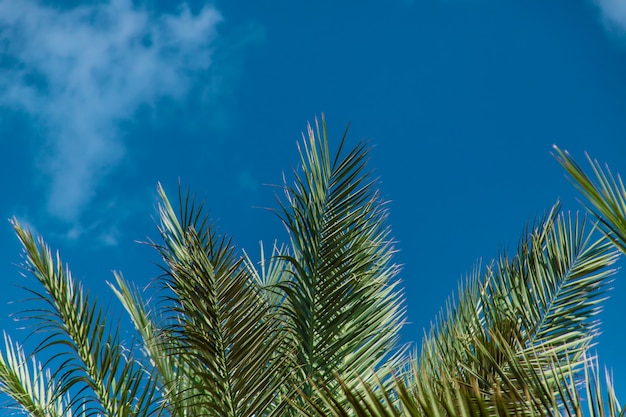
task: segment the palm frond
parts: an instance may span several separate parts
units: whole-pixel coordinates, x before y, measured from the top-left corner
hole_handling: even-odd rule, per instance
[[[337,390],[329,388],[326,384],[322,383],[317,384],[312,381],[313,397],[305,396],[306,404],[302,405],[294,402],[296,408],[306,417],[324,417],[328,416],[341,417],[361,416],[366,417],[399,417],[407,415],[403,409],[396,406],[397,399],[395,391],[379,380],[376,375],[368,381],[357,377],[355,381],[348,382],[340,376],[336,373],[335,377],[342,395],[337,395]]]
[[[334,372],[344,375],[359,374],[363,376],[382,363],[396,347],[399,331],[404,321],[404,305],[397,279],[399,266],[393,263],[394,250],[389,230],[385,227],[386,211],[376,187],[376,182],[366,170],[367,148],[362,142],[342,157],[345,135],[334,158],[330,154],[325,122],[322,118],[321,126],[316,120],[315,132],[309,124],[308,133],[299,149],[301,166],[294,172],[295,180],[293,185],[284,187],[285,198],[278,213],[289,233],[291,245],[290,253],[278,255],[290,264],[278,285],[287,300],[281,305],[292,333],[301,387],[305,393],[310,393],[309,378],[319,383],[332,384]]]
[[[176,213],[163,190],[159,186],[162,245],[155,245],[165,263],[161,284],[169,290],[164,297],[169,309],[176,313],[176,320],[171,321],[163,330],[172,334],[168,338],[170,354],[177,356],[194,377],[194,388],[187,396],[198,396],[197,401],[210,416],[239,416],[260,415],[274,404],[275,394],[285,382],[280,357],[275,354],[281,351],[282,331],[269,311],[269,306],[251,277],[242,257],[235,254],[234,248],[226,237],[219,235],[202,212],[202,205],[196,206],[189,194],[180,196],[180,214]]]
[[[608,240],[596,237],[577,217],[559,215],[556,206],[550,214],[521,241],[516,255],[512,258],[503,255],[495,266],[488,267],[483,280],[475,273],[461,289],[458,303],[449,302],[447,312],[441,314],[438,322],[424,339],[420,359],[420,371],[437,384],[438,380],[459,380],[471,391],[477,386],[487,397],[499,391],[509,396],[512,406],[527,397],[529,376],[542,374],[555,384],[559,383],[557,376],[566,374],[570,371],[574,374],[584,366],[586,354],[597,332],[598,323],[595,319],[611,276],[615,271],[609,267],[615,262],[617,256]],[[530,394],[533,398],[542,400],[541,390]],[[543,406],[547,405],[551,399],[543,398]],[[544,385],[534,384],[538,389]]]
[[[563,151],[555,145],[556,159],[565,169],[571,177],[572,182],[588,201],[587,209],[595,215],[600,222],[604,232],[622,252],[626,254],[626,189],[620,175],[613,176],[608,166],[603,170],[600,164],[586,155],[593,173],[592,177],[588,176],[567,151]]]
[[[278,289],[280,283],[286,280],[293,272],[287,259],[288,253],[286,247],[274,244],[270,255],[266,256],[263,244],[261,242],[260,247],[260,260],[257,266],[250,256],[244,251],[245,256],[244,263],[252,279],[258,287],[265,298],[269,306],[275,310],[282,306],[288,301],[283,292]]]
[[[4,336],[5,348],[5,355],[0,354],[0,391],[11,397],[13,401],[4,408],[10,409],[21,410],[33,417],[42,417],[67,416],[71,417],[72,413],[69,407],[69,396],[59,395],[55,382],[52,378],[49,370],[44,370],[41,364],[34,357],[30,362],[26,357],[22,346],[13,342],[5,332]]]
[[[13,218],[12,224],[24,249],[25,268],[40,282],[44,292],[30,291],[45,305],[39,310],[32,310],[28,317],[35,322],[35,333],[44,332],[47,338],[40,343],[35,352],[49,351],[62,365],[51,375],[58,385],[59,395],[78,391],[84,395],[72,397],[72,407],[85,413],[107,412],[113,415],[149,416],[154,413],[153,400],[154,388],[153,379],[140,368],[122,345],[119,336],[119,330],[105,321],[107,315],[81,286],[75,282],[69,270],[62,265],[59,254],[54,257],[42,238],[36,239]]]
[[[383,384],[378,380],[366,381],[359,379],[357,386],[350,385],[336,374],[342,393],[349,401],[339,401],[337,393],[324,385],[313,384],[313,397],[305,397],[306,405],[295,404],[300,413],[307,417],[350,417],[354,416],[373,417],[523,417],[551,416],[568,417],[621,417],[624,412],[615,394],[611,377],[607,374],[604,382],[599,379],[599,366],[595,357],[586,357],[581,361],[583,365],[578,371],[573,367],[563,367],[558,356],[547,353],[543,361],[544,368],[532,369],[526,365],[539,355],[529,356],[526,351],[519,354],[511,352],[511,370],[517,374],[517,380],[525,380],[526,388],[520,392],[518,384],[511,379],[503,379],[503,383],[496,386],[491,395],[486,396],[477,379],[473,379],[468,387],[467,381],[423,373],[417,360],[409,360],[404,372],[394,375],[392,385]],[[485,361],[497,364],[497,358],[489,357]],[[515,403],[511,402],[511,395],[516,396]]]
[[[141,340],[140,348],[147,356],[141,361],[148,373],[152,370],[155,376],[157,387],[160,397],[161,408],[167,410],[168,415],[175,416],[198,415],[202,405],[198,398],[198,391],[194,388],[196,381],[182,357],[172,354],[173,347],[169,339],[170,335],[162,327],[166,321],[163,317],[154,317],[156,314],[150,310],[148,304],[141,298],[139,290],[133,287],[121,275],[115,272],[116,284],[109,284],[131,318]]]

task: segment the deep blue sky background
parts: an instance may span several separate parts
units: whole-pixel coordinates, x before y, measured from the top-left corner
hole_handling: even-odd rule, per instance
[[[157,237],[154,222],[157,180],[174,196],[178,179],[205,201],[222,228],[255,258],[259,243],[286,239],[280,221],[262,207],[275,207],[274,189],[263,184],[278,184],[297,162],[296,143],[309,120],[324,112],[336,144],[350,121],[350,144],[366,137],[372,145],[371,166],[380,177],[383,195],[390,200],[390,223],[399,246],[410,322],[403,334],[405,341],[417,341],[458,283],[481,257],[484,264],[502,249],[514,250],[527,222],[542,215],[560,198],[566,210],[581,210],[576,193],[551,155],[552,143],[570,151],[582,163],[584,150],[616,171],[626,173],[626,4],[621,0],[518,0],[476,0],[261,2],[237,0],[212,3],[153,0],[133,4],[128,0],[106,2],[0,0],[0,196],[0,217],[16,216],[42,233],[90,290],[117,309],[105,282],[116,269],[142,286],[157,274],[154,253],[133,241]],[[626,397],[626,364],[623,357],[624,273],[619,273],[602,317],[604,331],[598,347],[601,363],[614,369],[622,402]],[[21,338],[9,313],[27,306],[8,304],[26,296],[18,267],[20,249],[8,223],[0,227],[0,327]]]

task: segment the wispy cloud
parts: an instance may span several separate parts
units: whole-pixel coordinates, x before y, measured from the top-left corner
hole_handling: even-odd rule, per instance
[[[621,35],[626,35],[626,0],[593,0],[601,10],[605,27],[612,32],[616,32]]]
[[[38,168],[49,178],[47,202],[47,212],[58,219],[76,223],[102,180],[125,156],[125,144],[119,127],[121,122],[132,117],[137,109],[162,97],[183,98],[189,90],[197,73],[209,70],[212,64],[212,50],[216,37],[216,27],[221,19],[219,12],[209,5],[194,14],[183,4],[176,14],[160,14],[135,6],[131,0],[117,0],[69,9],[54,8],[32,0],[0,0],[0,48],[2,60],[0,70],[0,105],[27,112],[37,121],[42,142]]]

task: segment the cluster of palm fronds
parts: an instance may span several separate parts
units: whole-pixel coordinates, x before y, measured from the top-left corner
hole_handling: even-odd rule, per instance
[[[335,156],[330,153],[324,121],[309,129],[300,148],[301,162],[292,185],[286,184],[277,214],[289,232],[289,241],[255,263],[210,223],[202,207],[188,194],[180,193],[176,211],[160,186],[160,242],[151,244],[163,258],[163,274],[153,282],[158,295],[150,303],[118,273],[111,287],[134,322],[137,336],[133,343],[123,342],[118,327],[45,244],[13,219],[13,225],[24,248],[25,268],[41,285],[31,290],[36,308],[26,310],[34,335],[42,338],[31,356],[6,335],[5,353],[0,358],[0,388],[7,400],[5,409],[34,416],[98,415],[117,416],[431,416],[541,416],[546,415],[615,416],[622,412],[609,380],[600,379],[597,361],[590,350],[598,330],[597,314],[607,289],[618,251],[626,249],[626,192],[621,182],[593,165],[601,186],[596,187],[567,155],[557,150],[563,164],[592,203],[603,234],[577,217],[561,213],[557,204],[543,220],[529,227],[514,255],[505,255],[467,277],[425,336],[420,350],[410,354],[398,345],[405,310],[390,231],[385,225],[385,206],[366,167],[367,149],[363,142],[343,155],[344,138]],[[35,358],[45,356],[43,365]]]

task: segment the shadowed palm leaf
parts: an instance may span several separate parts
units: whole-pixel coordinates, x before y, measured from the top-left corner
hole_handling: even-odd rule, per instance
[[[202,213],[202,207],[196,207],[188,196],[181,200],[181,214],[177,216],[163,191],[159,188],[162,200],[160,211],[163,245],[155,245],[165,261],[165,273],[159,281],[166,290],[162,300],[174,315],[161,330],[167,334],[165,349],[179,361],[178,370],[182,366],[194,376],[192,390],[180,393],[187,402],[193,399],[209,415],[232,417],[258,415],[271,408],[276,392],[280,392],[285,376],[284,358],[276,354],[281,350],[283,332],[277,319],[269,313],[269,306],[254,283],[240,256],[235,255],[234,248],[226,237],[218,235]]]

